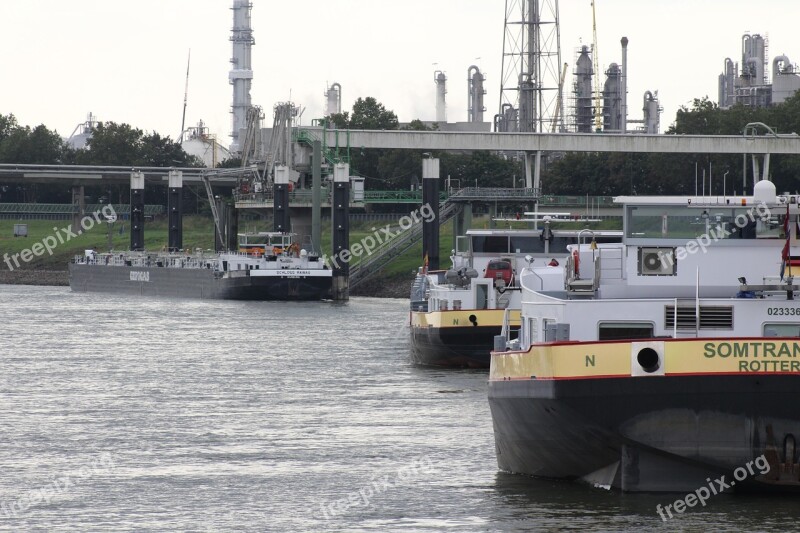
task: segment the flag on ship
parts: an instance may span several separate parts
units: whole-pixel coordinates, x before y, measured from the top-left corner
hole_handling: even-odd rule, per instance
[[[787,202],[787,209],[786,214],[783,225],[786,239],[781,255],[782,259],[780,276],[782,281],[784,279],[784,275],[786,266],[789,262],[790,242],[791,234],[789,220],[789,206]],[[789,267],[789,275],[791,275],[791,264]]]

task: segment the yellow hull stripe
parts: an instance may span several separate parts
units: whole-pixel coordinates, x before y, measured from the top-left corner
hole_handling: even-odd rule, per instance
[[[475,325],[468,319],[473,314],[478,326],[491,326],[502,327],[505,309],[491,309],[489,310],[455,310],[424,312],[411,312],[411,318],[410,322],[412,327],[456,328]],[[520,326],[520,310],[509,310],[509,322],[511,326]]]
[[[650,347],[658,353],[661,360],[660,369],[647,376],[672,375],[735,374],[762,374],[767,373],[800,374],[800,338],[733,338],[727,339],[659,340],[616,342],[559,343],[534,345],[526,352],[493,353],[491,361],[490,380],[523,379],[572,379],[630,377],[635,373],[642,375],[641,368],[637,361],[637,356],[642,347]]]

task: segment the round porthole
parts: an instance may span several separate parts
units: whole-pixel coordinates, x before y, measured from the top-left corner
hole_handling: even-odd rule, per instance
[[[637,362],[645,372],[650,373],[657,371],[660,367],[660,360],[658,352],[652,348],[647,347],[640,350],[637,355]]]

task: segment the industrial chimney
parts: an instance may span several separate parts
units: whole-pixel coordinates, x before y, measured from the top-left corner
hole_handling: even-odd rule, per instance
[[[328,116],[341,113],[341,85],[338,83],[332,83],[325,93],[326,101],[326,111],[325,115]]]
[[[627,52],[628,38],[623,36],[621,40],[622,50],[622,60],[620,85],[621,99],[621,123],[620,125],[622,134],[627,132]]]
[[[233,53],[231,60],[232,68],[229,74],[229,82],[233,86],[232,119],[232,140],[230,151],[234,153],[241,151],[240,131],[246,129],[247,123],[247,113],[251,105],[251,99],[250,92],[253,73],[251,66],[251,48],[255,43],[252,35],[251,20],[252,3],[248,0],[233,0],[233,26],[231,39],[232,43]]]
[[[434,75],[434,79],[436,86],[436,122],[446,122],[446,81],[447,79],[445,74],[441,71],[435,71]]]

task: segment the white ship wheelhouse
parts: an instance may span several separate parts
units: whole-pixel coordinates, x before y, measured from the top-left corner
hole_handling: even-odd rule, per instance
[[[800,244],[797,239],[800,197],[775,195],[772,183],[762,182],[753,197],[620,197],[614,200],[624,206],[623,242],[592,249],[587,244],[569,245],[570,254],[563,261],[556,276],[551,268],[534,265],[521,271],[522,303],[520,338],[508,345],[513,349],[525,350],[533,343],[560,341],[590,342],[629,339],[756,337],[800,337],[800,308],[793,296],[800,288],[794,281],[794,275],[800,275]]]

